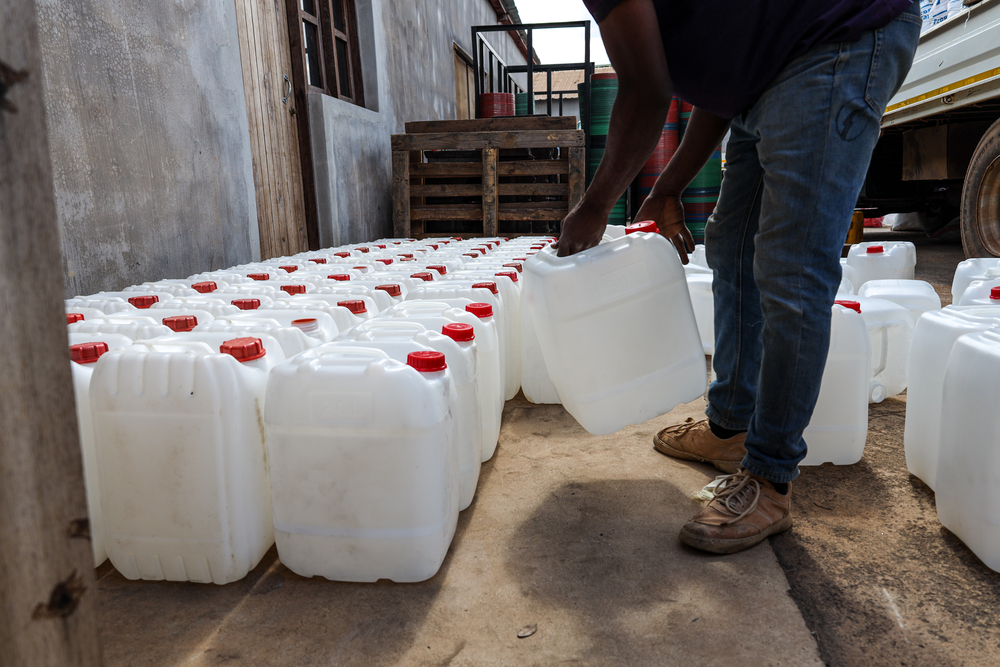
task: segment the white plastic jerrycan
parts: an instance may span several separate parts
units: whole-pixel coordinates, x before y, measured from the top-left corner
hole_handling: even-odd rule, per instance
[[[92,417],[91,413],[89,388],[94,366],[100,357],[109,351],[109,344],[103,341],[74,342],[71,337],[70,354],[78,424],[82,454],[92,549],[95,567],[100,565],[108,558],[104,542],[104,527],[100,499],[100,485]]]
[[[841,287],[838,291],[838,293],[849,294],[857,294],[858,280],[857,274],[853,267],[846,264],[846,258],[841,261],[842,272]]]
[[[549,247],[526,261],[525,307],[530,310],[546,365],[562,403],[587,431],[599,435],[613,433],[632,423],[644,422],[704,394],[706,373],[705,356],[696,325],[682,265],[672,245],[659,234],[636,233],[562,259]]]
[[[908,309],[916,322],[923,313],[941,309],[941,300],[931,284],[924,281],[912,280],[869,280],[857,292],[858,296],[881,299],[891,301]]]
[[[965,306],[1000,306],[1000,278],[995,279],[973,281],[964,291],[958,305]]]
[[[907,385],[907,365],[914,322],[909,309],[890,301],[860,296],[854,296],[838,302],[856,310],[860,307],[860,312],[868,327],[871,343],[871,382],[869,398],[870,402],[878,403],[888,397],[897,395],[905,390]]]
[[[462,324],[470,327],[476,347],[478,400],[481,417],[482,436],[481,461],[485,462],[493,456],[497,445],[504,402],[500,394],[501,384],[499,373],[499,352],[494,325],[463,309],[455,308],[445,303],[429,301],[411,301],[394,307],[383,313],[386,319],[392,318],[420,324],[430,330],[445,333],[444,328],[451,324]]]
[[[91,399],[101,483],[101,498],[108,554],[116,569],[128,579],[139,579],[226,583],[241,579],[258,563],[273,542],[272,522],[262,415],[268,369],[284,359],[279,344],[268,336],[232,339],[226,334],[187,333],[141,342],[123,350],[107,353],[98,363],[91,382]]]
[[[996,380],[1000,371],[1000,332],[991,330],[962,336],[954,344],[945,373],[936,482],[936,505],[939,521],[960,539],[992,570],[1000,572],[1000,455],[1000,412],[995,407],[1000,404],[1000,384]]]
[[[95,308],[79,307],[66,307],[67,321],[67,325],[82,321],[102,320],[106,318],[106,314],[101,310]]]
[[[851,246],[846,263],[854,269],[857,279],[852,281],[856,290],[860,290],[863,284],[870,280],[887,279],[913,280],[916,261],[916,251],[913,243],[902,241],[891,242],[866,242]]]
[[[196,318],[202,313],[208,313],[212,319],[219,317],[241,312],[239,308],[231,304],[229,300],[207,296],[200,296],[196,297],[178,297],[169,302],[162,304],[155,304],[145,311],[141,311],[147,316],[157,318],[182,314],[187,311],[192,311]],[[198,323],[206,323],[203,316]],[[166,316],[161,311],[169,311]]]
[[[474,336],[474,329],[468,324],[449,323],[436,331],[430,330],[421,323],[394,318],[378,318],[354,328],[336,341],[349,345],[354,344],[382,349],[398,361],[405,361],[412,351],[435,350],[443,353],[449,366],[456,393],[456,405],[454,415],[454,439],[459,458],[461,488],[459,509],[464,510],[471,504],[477,486],[481,466],[483,445],[483,427],[481,403],[477,379],[478,366],[474,338],[455,340],[457,332],[451,329],[467,329],[469,336]]]
[[[908,470],[934,490],[938,487],[936,482],[945,374],[951,352],[957,340],[966,334],[982,332],[1000,324],[1000,308],[982,307],[949,306],[921,317],[915,328],[910,349],[904,437],[904,449]]]
[[[194,329],[194,333],[205,334],[209,333],[226,335],[230,338],[265,335],[272,337],[281,348],[285,359],[322,344],[322,340],[315,336],[319,328],[314,318],[303,318],[304,322],[297,325],[290,324],[286,326],[274,319],[265,317],[249,319],[245,318],[238,319],[226,317],[217,319],[204,325],[199,325]]]
[[[77,311],[81,308],[87,308],[101,311],[107,314],[112,314],[120,312],[127,312],[136,311],[135,307],[122,298],[118,297],[101,298],[75,297],[64,301],[67,311]]]
[[[1000,258],[990,258],[972,258],[959,263],[956,269],[951,288],[952,304],[958,305],[965,290],[975,280],[991,280],[1000,278]]]
[[[818,465],[828,462],[838,465],[850,465],[858,462],[862,457],[867,437],[871,350],[868,329],[863,317],[852,308],[835,303],[832,313],[830,347],[822,378],[819,396],[809,424],[803,435],[808,447],[807,455],[800,465]]]
[[[150,339],[174,333],[169,327],[157,322],[153,318],[141,316],[132,316],[131,313],[138,312],[133,310],[128,313],[119,313],[120,317],[109,315],[103,320],[82,321],[71,324],[67,327],[69,333],[110,334],[121,334],[134,341]]]
[[[529,309],[522,307],[521,316],[521,388],[526,399],[535,404],[560,404],[560,400],[545,363]],[[532,279],[530,275],[524,274],[522,283]]]
[[[715,344],[714,335],[714,311],[713,274],[687,273],[686,279],[696,323],[705,354],[710,356],[714,355]]]
[[[399,582],[418,582],[432,577],[442,564],[457,526],[460,488],[453,421],[456,397],[451,377],[441,352],[414,353],[406,364],[390,359],[387,353],[376,348],[347,347],[332,342],[306,352],[273,369],[269,380],[266,417],[275,535],[280,561],[297,574],[346,581],[374,581],[384,578]]]

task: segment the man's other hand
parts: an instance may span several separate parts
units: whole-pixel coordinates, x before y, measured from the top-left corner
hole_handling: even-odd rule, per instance
[[[651,195],[643,203],[633,221],[655,221],[661,235],[667,238],[675,247],[683,264],[688,264],[687,254],[694,251],[694,239],[685,223],[684,211],[680,196],[676,195],[659,196]]]

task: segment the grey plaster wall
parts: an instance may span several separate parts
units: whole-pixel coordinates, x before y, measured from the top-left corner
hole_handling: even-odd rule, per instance
[[[44,83],[67,296],[113,289],[160,278],[173,278],[240,263],[260,257],[248,128],[233,0],[186,0],[144,3],[138,0],[42,0],[38,3],[44,66]]]
[[[405,121],[456,118],[454,44],[472,53],[471,26],[496,24],[496,14],[488,0],[358,0],[356,4],[367,109],[324,95],[310,94],[309,109],[316,183],[321,245],[327,246],[366,241],[391,234],[391,159],[390,134],[403,132]],[[494,33],[486,38],[508,65],[525,64],[525,59],[507,33]]]

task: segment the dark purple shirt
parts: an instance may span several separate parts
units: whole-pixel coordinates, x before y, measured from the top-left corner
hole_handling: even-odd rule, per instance
[[[656,10],[667,63],[674,87],[674,94],[692,104],[725,118],[736,117],[755,101],[787,63],[820,44],[858,40],[864,32],[883,27],[915,3],[910,0],[715,0],[652,0]],[[622,0],[583,0],[598,23]]]

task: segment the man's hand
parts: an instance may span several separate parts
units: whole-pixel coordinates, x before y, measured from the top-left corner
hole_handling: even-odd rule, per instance
[[[684,211],[680,196],[676,195],[655,196],[650,194],[646,199],[634,218],[635,222],[650,220],[655,221],[661,234],[674,244],[683,264],[688,264],[687,252],[694,252],[694,242],[693,237],[685,224]]]
[[[570,255],[586,250],[599,244],[606,228],[608,214],[593,210],[583,201],[572,210],[562,222],[560,236],[557,243],[551,246],[558,251],[557,256],[562,257]]]

